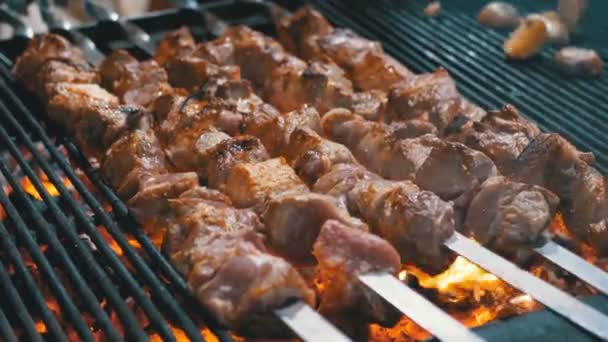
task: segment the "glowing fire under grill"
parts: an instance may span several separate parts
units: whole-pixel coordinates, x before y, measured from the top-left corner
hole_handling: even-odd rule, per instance
[[[100,178],[95,168],[90,165],[69,139],[58,138],[53,126],[43,128],[41,117],[33,114],[41,111],[37,104],[27,102],[9,80],[6,68],[2,65],[0,85],[0,233],[4,238],[0,251],[0,275],[11,281],[0,292],[18,296],[0,298],[0,320],[9,313],[4,307],[15,308],[18,315],[9,318],[8,329],[0,323],[0,331],[21,339],[35,339],[35,332],[50,340],[110,340],[121,337],[134,340],[218,341],[247,340],[211,323],[208,316],[191,296],[185,282],[170,266],[160,251],[162,235],[146,236],[134,222],[125,205]],[[459,255],[443,273],[431,276],[413,265],[403,265],[398,278],[468,327],[474,328],[544,309],[541,304]],[[590,296],[599,293],[578,279],[538,256],[525,266],[528,271],[574,296]],[[370,339],[374,341],[399,341],[422,340],[433,336],[408,318],[404,316],[393,328],[370,325]],[[597,257],[591,247],[573,238],[558,213],[551,226],[552,231],[562,243],[590,262],[608,271],[608,261]],[[314,289],[322,287],[314,270],[301,269]],[[167,22],[181,18],[177,13],[170,13]],[[252,23],[259,23],[260,18],[253,15]],[[16,43],[16,54],[24,47]]]

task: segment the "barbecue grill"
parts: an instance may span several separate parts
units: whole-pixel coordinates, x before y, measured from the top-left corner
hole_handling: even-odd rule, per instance
[[[159,251],[157,241],[140,230],[127,208],[66,134],[46,119],[42,105],[12,81],[8,68],[25,47],[27,38],[17,37],[0,43],[1,62],[0,69],[0,183],[4,188],[0,192],[0,287],[3,295],[0,301],[0,334],[4,340],[93,340],[102,335],[111,340],[210,340],[233,341],[233,335],[218,325],[190,295],[186,283]],[[501,50],[504,34],[486,30],[477,25],[473,16],[446,2],[442,18],[430,19],[422,16],[423,2],[411,1],[399,5],[386,1],[370,6],[362,3],[335,1],[312,1],[313,5],[338,26],[348,27],[367,37],[380,40],[387,52],[417,72],[430,71],[439,65],[445,66],[455,78],[464,96],[487,109],[511,102],[545,130],[559,132],[582,149],[595,152],[598,169],[608,171],[608,160],[603,150],[608,139],[602,132],[605,125],[602,114],[608,111],[604,95],[608,88],[608,81],[568,79],[561,77],[548,63],[554,50],[547,50],[536,60],[516,65],[504,62]],[[556,338],[593,339],[586,332],[550,311],[540,311],[487,325],[476,330],[480,336],[493,340]],[[199,10],[169,10],[129,20],[149,34],[154,47],[166,31],[187,25],[201,41],[215,36]],[[230,24],[245,24],[272,36],[271,10],[261,2],[213,1],[204,3],[203,8]],[[119,27],[108,21],[77,29],[84,35],[91,38],[104,54],[123,47],[141,58],[147,58],[145,50],[133,44]],[[602,296],[589,296],[584,301],[608,314],[608,301]],[[608,49],[598,45],[600,56],[608,60]],[[285,2],[283,6],[294,11],[301,3]]]

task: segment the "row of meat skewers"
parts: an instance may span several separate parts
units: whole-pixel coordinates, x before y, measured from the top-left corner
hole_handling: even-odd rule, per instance
[[[603,177],[591,166],[592,157],[577,151],[560,136],[543,134],[510,107],[489,114],[460,97],[446,70],[417,76],[384,53],[378,43],[368,41],[347,30],[335,29],[319,14],[307,8],[277,23],[280,42],[244,27],[230,28],[220,39],[197,45],[185,28],[166,35],[153,60],[140,62],[124,51],[115,51],[95,71],[65,39],[51,34],[36,38],[14,65],[15,78],[46,100],[49,116],[73,135],[86,156],[99,160],[102,173],[150,233],[165,232],[163,248],[174,265],[186,278],[195,295],[222,323],[242,334],[273,337],[285,333],[271,311],[296,298],[313,305],[315,296],[295,267],[317,265],[322,287],[320,311],[351,333],[365,321],[392,325],[399,317],[393,308],[359,282],[356,276],[374,271],[397,273],[401,262],[413,263],[429,272],[440,272],[454,259],[442,244],[456,230],[465,231],[497,252],[523,263],[530,254],[530,246],[544,236],[559,204],[569,226],[581,238],[593,243],[599,253],[606,250],[606,200]]]

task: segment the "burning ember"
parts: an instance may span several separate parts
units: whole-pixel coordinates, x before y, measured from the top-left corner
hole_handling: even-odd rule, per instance
[[[39,171],[39,177],[42,184],[50,196],[56,197],[60,195],[59,191],[56,187],[48,178],[45,173]],[[23,187],[24,191],[26,192],[38,200],[42,200],[41,196],[37,190],[34,185],[28,177],[23,177],[20,182]],[[64,177],[63,182],[68,189],[72,188],[72,184],[70,180]]]

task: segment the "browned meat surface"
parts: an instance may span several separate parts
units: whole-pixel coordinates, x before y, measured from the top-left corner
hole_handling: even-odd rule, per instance
[[[287,332],[273,312],[291,300],[300,299],[312,305],[314,304],[314,295],[296,270],[284,260],[266,253],[261,237],[254,231],[261,225],[252,211],[235,209],[225,202],[201,197],[221,198],[213,193],[209,196],[197,192],[193,198],[187,193],[180,198],[170,201],[176,215],[169,226],[164,247],[172,263],[184,274],[193,293],[220,322],[239,333],[247,336],[284,337]]]
[[[31,40],[26,49],[16,60],[13,70],[13,74],[16,80],[26,87],[28,90],[37,92],[39,94],[44,94],[45,86],[48,82],[67,82],[92,83],[96,80],[96,76],[92,68],[86,61],[81,51],[73,46],[64,38],[55,34],[47,34],[38,36]]]
[[[284,16],[276,22],[276,29],[280,43],[290,52],[306,60],[312,59],[318,55],[318,51],[315,50],[316,40],[327,35],[333,31],[333,27],[321,14],[310,7],[306,6],[300,9],[290,16]]]
[[[73,132],[76,124],[89,113],[95,112],[102,108],[111,108],[119,106],[119,101],[117,97],[111,94],[96,84],[86,83],[56,83],[50,88],[49,95],[49,99],[47,105],[47,111],[50,118],[68,131]]]
[[[539,186],[530,185],[511,181],[503,177],[493,177],[484,182],[470,204],[464,226],[469,230],[471,236],[480,243],[487,246],[493,250],[519,262],[523,262],[533,253],[530,248],[544,239],[548,235],[547,228],[555,214],[559,200],[555,194]]]
[[[173,59],[167,62],[165,66],[168,75],[168,79],[171,84],[176,87],[184,88],[190,91],[195,91],[205,85],[210,83],[219,84],[228,80],[240,80],[240,68],[231,65],[221,67],[195,55],[188,55]]]
[[[184,173],[168,173],[150,177],[146,179],[142,182],[141,188],[127,203],[136,218],[146,231],[153,234],[158,231],[166,228],[166,222],[170,215],[169,208],[169,200],[178,197],[183,193],[194,188],[198,187],[198,177],[196,173],[192,172],[186,172]]]
[[[318,113],[314,108],[307,106],[303,106],[295,110],[273,117],[268,116],[262,120],[251,121],[246,129],[246,133],[253,135],[259,138],[270,153],[270,155],[275,157],[281,155],[286,150],[289,145],[292,133],[299,127],[307,127],[317,132],[321,132],[320,123],[320,118]]]
[[[222,191],[226,190],[229,174],[234,167],[241,163],[255,163],[262,162],[270,158],[268,153],[258,138],[245,135],[223,140],[208,150],[197,155],[200,165],[197,169],[202,178],[207,180],[207,184],[211,187]]]
[[[168,82],[168,77],[166,71],[158,65],[155,60],[140,62],[124,50],[114,50],[111,55],[106,58],[99,68],[99,74],[101,81],[101,85],[115,94],[120,98],[122,103],[134,105],[148,106],[152,104],[157,97],[165,93],[171,93],[171,87]]]
[[[561,199],[560,208],[568,227],[576,236],[592,245],[599,254],[605,256],[608,252],[608,183],[605,176],[601,175],[592,165],[594,158],[590,153],[582,153],[560,136],[556,134],[549,134],[541,133],[533,140],[514,163],[512,177],[518,181],[541,186],[555,193]]]
[[[397,121],[391,123],[390,126],[393,131],[393,136],[397,139],[407,139],[414,138],[428,134],[437,135],[437,129],[434,125],[427,121],[414,119],[413,120]]]
[[[515,107],[506,104],[502,109],[488,112],[487,116],[480,121],[471,123],[464,120],[464,125],[453,132],[448,137],[449,140],[461,142],[474,149],[482,152],[492,159],[501,173],[505,174],[509,173],[513,162],[527,146],[531,140],[540,133],[539,129],[534,123],[523,118],[519,115]]]
[[[314,254],[318,261],[322,281],[325,285],[321,294],[320,311],[324,314],[347,314],[352,318],[359,317],[365,322],[376,322],[388,326],[393,326],[402,315],[391,305],[357,279],[359,275],[374,272],[383,272],[395,274],[400,270],[400,257],[396,250],[386,241],[374,235],[333,220],[329,220],[324,224],[314,245]]]
[[[277,30],[281,41],[290,51],[307,60],[322,57],[328,57],[347,72],[348,76],[353,82],[356,89],[364,91],[375,89],[383,91],[387,91],[393,84],[410,76],[411,72],[401,64],[383,52],[380,43],[366,39],[347,29],[333,29],[327,21],[316,11],[305,7],[289,17],[283,18],[277,23]]]
[[[310,104],[314,106],[322,113],[336,106],[347,104],[352,90],[352,86],[349,81],[345,79],[342,71],[333,63],[316,61],[309,64],[285,64],[275,69],[266,82],[264,93],[264,98],[283,112],[294,110],[304,104]]]
[[[433,73],[416,75],[408,78],[392,87],[389,93],[385,110],[386,120],[395,121],[416,119],[428,121],[437,127],[439,133],[441,134],[457,115],[472,116],[477,117],[479,109],[467,102],[463,102],[461,95],[457,91],[454,81],[445,69],[439,68]]]
[[[127,200],[133,196],[136,192],[142,189],[142,185],[147,178],[168,172],[165,161],[165,157],[154,131],[149,129],[135,129],[128,134],[123,136],[111,145],[106,154],[101,166],[101,170],[103,175],[109,183],[115,190],[121,198]]]
[[[320,136],[317,132],[309,128],[298,128],[292,133],[289,145],[283,153],[291,163],[297,174],[305,181],[309,184],[313,184],[317,179],[328,171],[333,165],[341,163],[355,163],[357,162],[348,148],[341,144],[333,142]]]
[[[259,163],[245,163],[239,164],[232,168],[227,178],[226,193],[237,207],[250,207],[261,208],[269,197],[278,195],[285,192],[308,192],[308,188],[293,171],[284,158],[275,158]]]
[[[188,27],[184,26],[177,30],[166,32],[157,49],[154,58],[158,64],[164,67],[167,63],[167,62],[183,56],[188,56],[195,50],[196,44],[192,35]]]
[[[145,115],[141,108],[128,106],[108,107],[100,107],[92,108],[88,111],[83,113],[74,128],[75,139],[82,152],[85,156],[100,159],[113,142],[119,139],[127,130],[131,122],[136,121],[143,115]]]
[[[435,136],[428,134],[415,138],[398,140],[391,128],[380,123],[367,121],[345,110],[336,109],[329,112],[323,119],[322,123],[325,133],[335,141],[346,145],[360,162],[371,170],[389,179],[414,181],[423,189],[431,191],[439,195],[442,199],[453,201],[460,208],[465,208],[473,191],[484,181],[490,177],[496,175],[496,169],[492,161],[482,153],[469,148],[462,144],[443,141]]]
[[[288,192],[272,196],[262,213],[262,218],[265,225],[264,233],[273,249],[288,260],[300,264],[310,264],[314,261],[312,254],[313,245],[323,224],[328,220],[335,220],[361,230],[367,231],[367,226],[357,219],[350,216],[348,212],[334,197],[316,193]]]
[[[314,187],[315,191],[324,192],[347,202],[348,210],[355,213],[371,226],[373,231],[391,243],[399,252],[402,261],[406,263],[413,263],[429,272],[439,272],[445,269],[452,260],[452,256],[444,250],[443,242],[453,234],[455,225],[453,208],[451,204],[442,200],[436,195],[428,191],[421,191],[414,183],[407,181],[395,181],[385,180],[361,167],[353,164],[338,164],[318,180]]]

